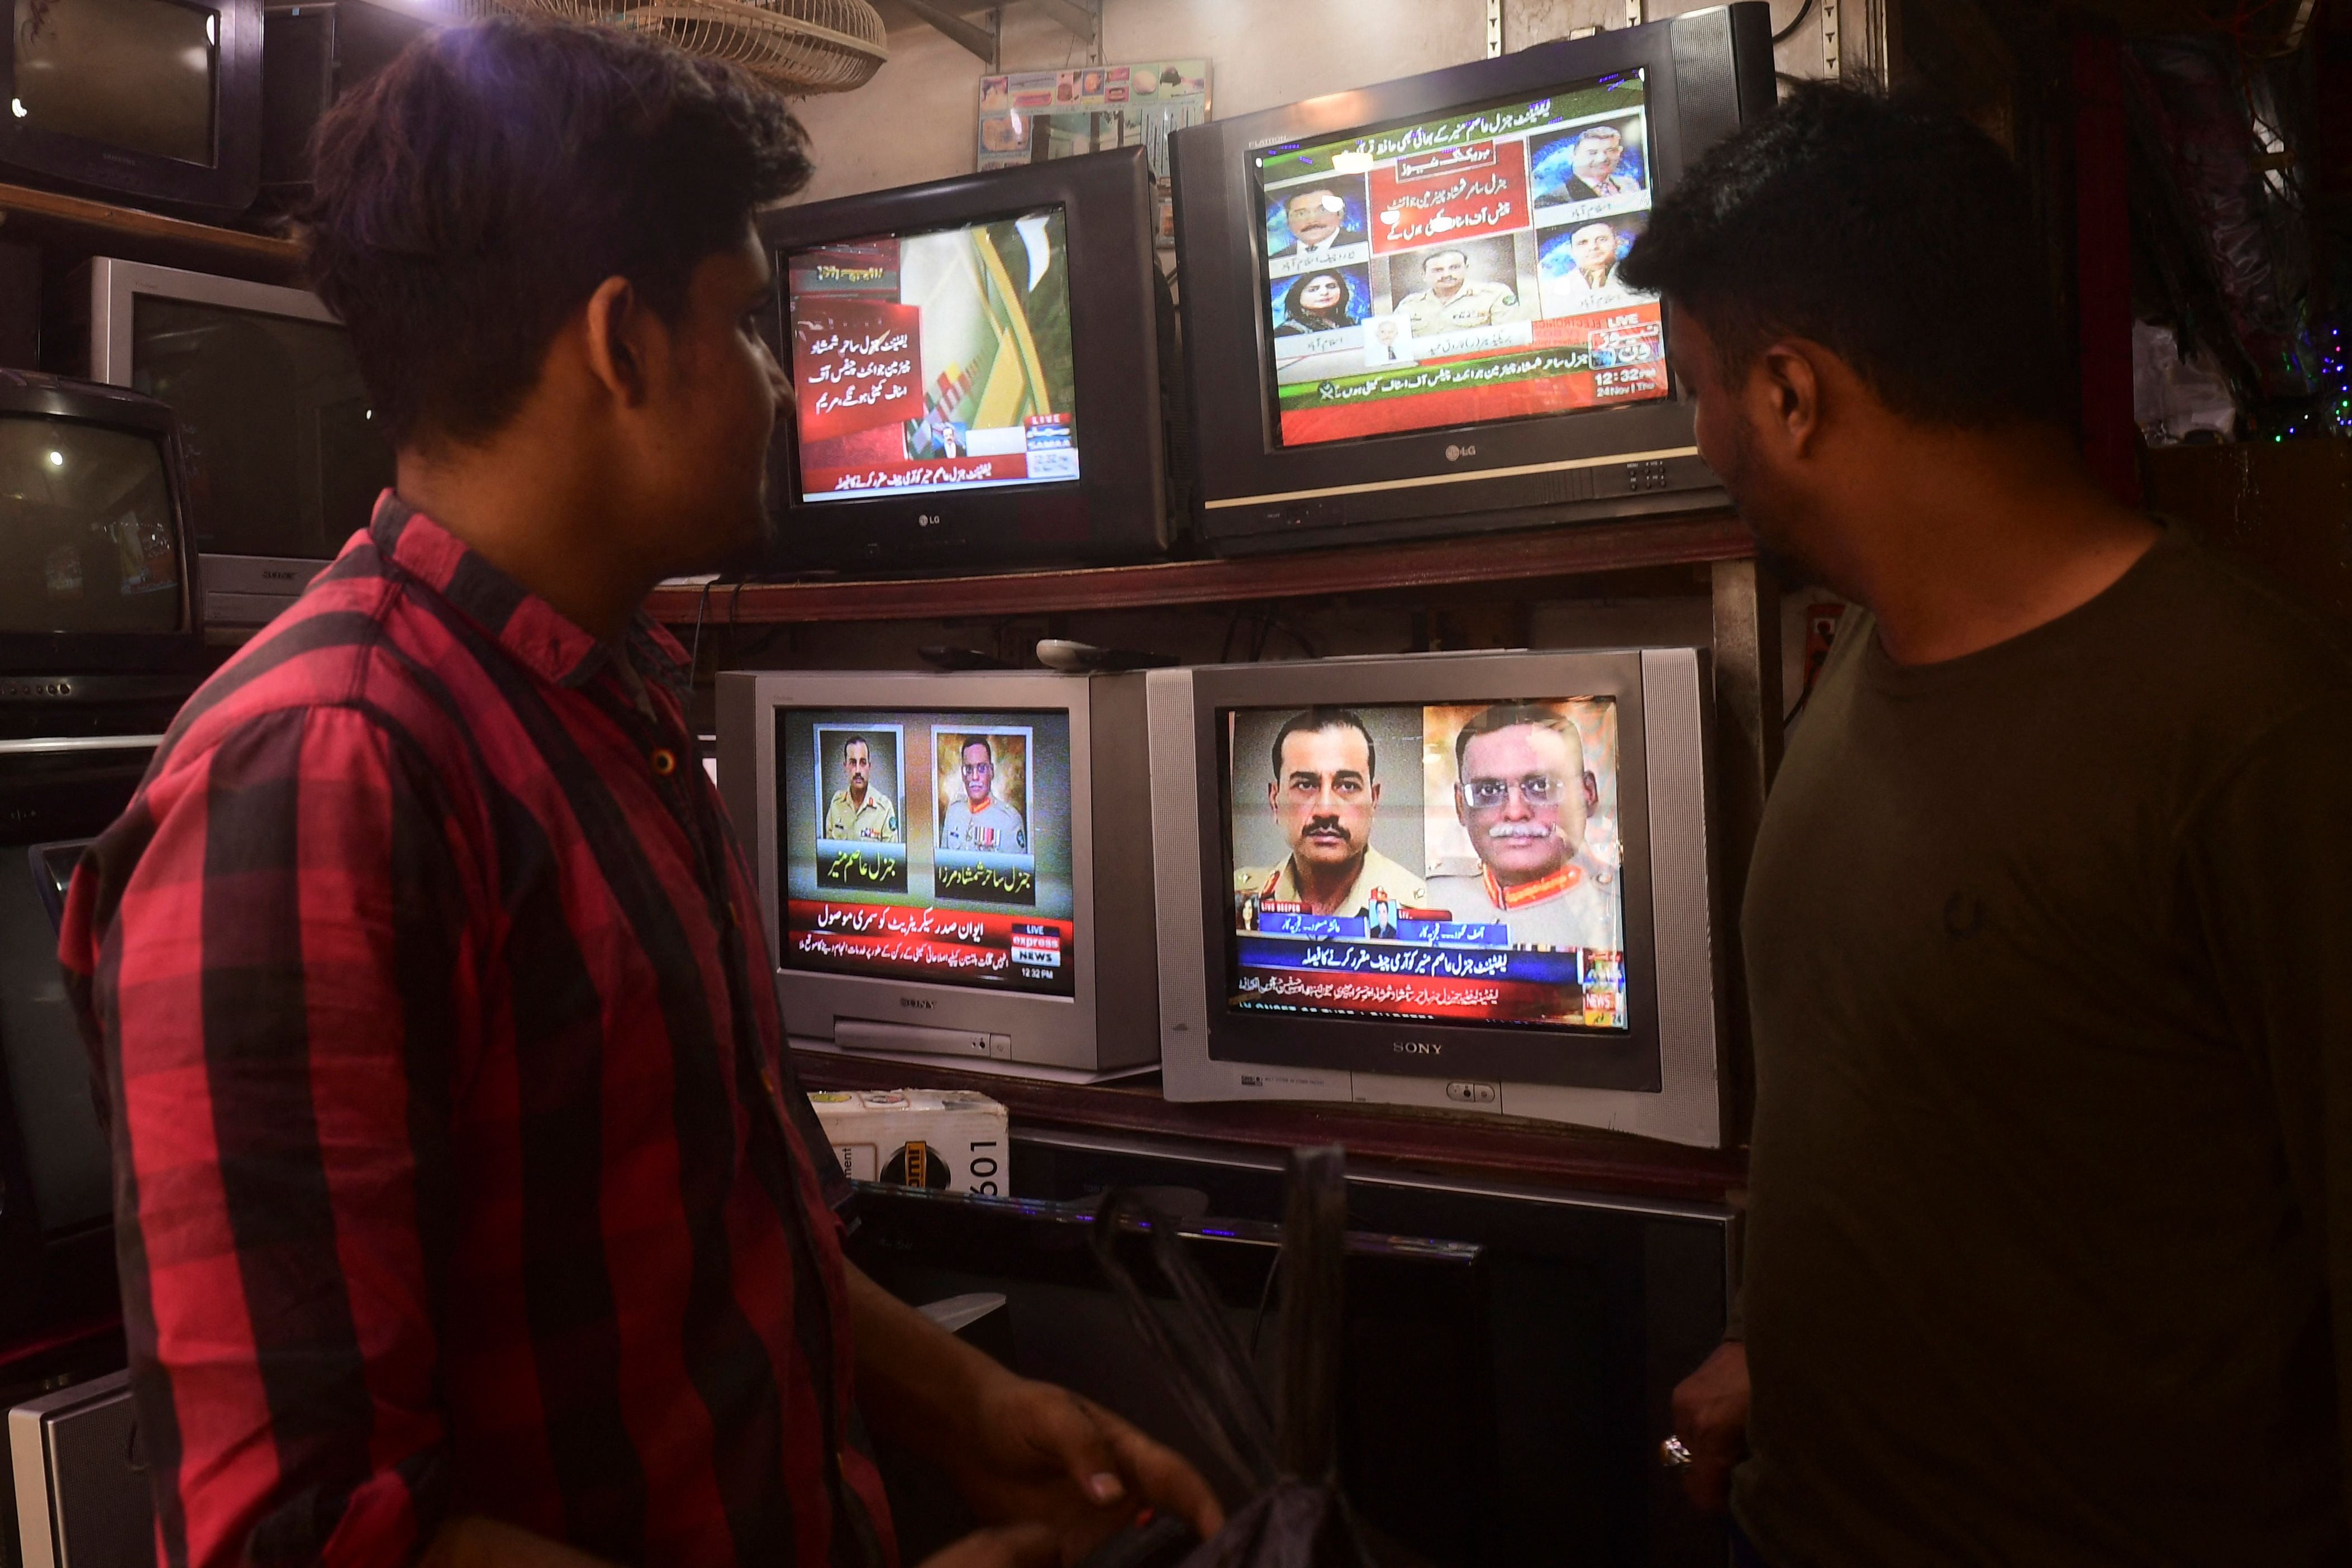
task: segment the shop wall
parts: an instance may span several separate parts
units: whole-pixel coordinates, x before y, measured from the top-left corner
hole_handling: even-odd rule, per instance
[[[1206,56],[1213,65],[1212,111],[1221,119],[1485,57],[1485,0],[1104,0],[1101,58],[1109,62]],[[857,92],[803,99],[797,108],[814,144],[819,168],[803,200],[821,200],[969,172],[974,166],[975,113],[982,61],[934,30],[883,0],[892,58]],[[1625,0],[1507,0],[1504,45],[1514,49],[1592,26],[1625,24]],[[1085,64],[1091,51],[1035,5],[1013,5],[1004,10],[1001,60],[1008,71]],[[1813,19],[1779,50],[1781,69],[1794,75],[1819,76],[1821,48]],[[1650,0],[1643,14],[1653,20],[1698,7],[1705,0]],[[1776,11],[1793,13],[1797,0],[1776,0]]]

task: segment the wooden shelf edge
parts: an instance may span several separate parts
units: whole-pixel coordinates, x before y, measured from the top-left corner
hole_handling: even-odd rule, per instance
[[[301,247],[289,240],[221,227],[89,198],[13,184],[0,183],[0,209],[10,220],[26,219],[29,227],[60,227],[164,247],[189,256],[201,254],[242,263],[247,267],[289,276],[301,267]]]
[[[929,620],[1123,608],[1165,607],[1574,576],[1594,572],[1711,562],[1753,555],[1753,537],[1733,514],[1724,511],[1675,518],[1562,526],[1523,533],[1347,548],[1303,553],[947,578],[713,585],[656,589],[647,605],[656,619],[674,624],[692,623],[700,615],[713,624]]]
[[[975,1090],[1004,1104],[1014,1125],[1223,1145],[1275,1152],[1318,1143],[1341,1143],[1354,1158],[1389,1167],[1501,1186],[1711,1204],[1726,1202],[1747,1185],[1747,1161],[1739,1150],[1694,1148],[1603,1132],[1443,1111],[1315,1103],[1172,1103],[1153,1088],[1070,1086],[813,1052],[794,1052],[794,1067],[804,1089],[885,1090],[911,1086]]]

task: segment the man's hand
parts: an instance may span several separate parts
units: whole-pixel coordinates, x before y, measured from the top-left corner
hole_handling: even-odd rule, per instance
[[[1187,1461],[1110,1413],[1062,1387],[1017,1376],[892,1297],[854,1267],[846,1269],[860,1398],[874,1428],[944,1469],[980,1516],[992,1523],[1045,1526],[1063,1563],[1076,1563],[1149,1508],[1182,1517],[1205,1539],[1223,1527],[1223,1511],[1205,1481]],[[1026,1538],[983,1531],[931,1561],[966,1568],[1024,1558],[957,1557],[955,1552],[998,1551]]]
[[[989,1528],[972,1533],[927,1558],[919,1568],[1061,1568],[1063,1558],[1057,1537],[1051,1529],[1035,1523]]]
[[[1190,1463],[1112,1413],[1058,1385],[1004,1375],[984,1385],[971,1419],[975,1440],[942,1461],[974,1511],[988,1520],[1039,1521],[1051,1528],[1066,1561],[1076,1561],[1125,1527],[1146,1507],[1182,1517],[1205,1539],[1223,1527],[1223,1511],[1206,1483]]]
[[[1681,1472],[1685,1490],[1694,1504],[1705,1511],[1718,1512],[1727,1505],[1731,1469],[1746,1452],[1746,1433],[1749,1406],[1749,1383],[1744,1343],[1727,1340],[1692,1374],[1675,1387],[1672,1401],[1674,1434],[1691,1452],[1693,1462]]]

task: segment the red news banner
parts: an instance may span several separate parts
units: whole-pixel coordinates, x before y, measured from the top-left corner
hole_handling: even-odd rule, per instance
[[[796,302],[794,362],[802,439],[809,446],[871,432],[889,437],[876,445],[887,450],[854,464],[808,466],[801,478],[805,493],[1021,480],[1029,474],[1025,453],[907,460],[898,430],[926,414],[923,379],[919,365],[920,307],[897,303],[814,296]]]
[[[913,905],[880,905],[794,899],[787,903],[785,944],[792,952],[817,959],[856,963],[865,969],[934,977],[1007,975],[1015,958],[1027,965],[1058,967],[1068,959],[1074,931],[1073,922],[1023,915],[946,910]]]
[[[1524,141],[1466,143],[1426,152],[1404,154],[1370,171],[1374,252],[1385,254],[1477,238],[1527,227],[1530,219]]]

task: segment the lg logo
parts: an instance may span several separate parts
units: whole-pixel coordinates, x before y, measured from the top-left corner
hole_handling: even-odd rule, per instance
[[[939,526],[942,519],[940,515],[929,514],[919,514],[917,520],[919,528],[928,528]]]
[[[1448,462],[1456,462],[1463,458],[1476,455],[1477,449],[1475,445],[1464,445],[1449,444],[1444,450],[1444,456]]]

